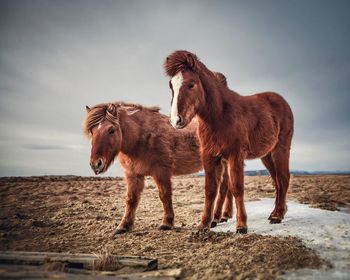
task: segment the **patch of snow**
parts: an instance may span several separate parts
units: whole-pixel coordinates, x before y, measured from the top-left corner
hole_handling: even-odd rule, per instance
[[[350,279],[350,214],[344,212],[323,210],[316,208],[312,208],[307,205],[288,200],[288,211],[285,218],[281,224],[270,224],[267,219],[274,207],[274,199],[263,199],[258,201],[246,202],[246,209],[248,217],[248,232],[266,235],[279,236],[277,235],[286,236],[288,235],[297,237],[303,240],[305,245],[317,251],[321,257],[328,260],[334,265],[334,269],[324,270],[317,270],[305,269],[284,275],[284,278],[291,279]],[[212,231],[219,232],[235,232],[235,223],[234,219],[230,219],[227,223],[220,224]]]

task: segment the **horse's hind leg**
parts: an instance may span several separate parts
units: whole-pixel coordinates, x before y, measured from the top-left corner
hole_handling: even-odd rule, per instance
[[[127,184],[126,206],[124,215],[115,233],[120,234],[124,233],[128,231],[131,231],[134,223],[136,209],[138,205],[142,191],[144,188],[144,176],[137,175],[133,174],[125,174],[125,177]]]
[[[224,205],[224,210],[222,216],[220,220],[221,224],[223,222],[227,222],[228,220],[228,219],[233,217],[233,195],[229,189],[227,192],[227,193]]]
[[[279,195],[279,190],[276,177],[276,172],[273,160],[272,159],[271,153],[270,153],[265,156],[266,157],[261,158],[262,162],[269,172],[272,179],[273,186],[275,187],[276,194],[275,201],[275,205],[277,205],[277,203]],[[271,220],[273,213],[272,215],[273,211],[268,218],[270,220]]]
[[[270,223],[280,223],[284,217],[287,211],[286,198],[289,185],[290,176],[289,165],[289,157],[290,151],[289,146],[279,145],[272,151],[272,159],[274,163],[276,174],[277,195],[276,200],[275,208],[271,215]]]
[[[162,202],[164,211],[164,215],[162,225],[158,228],[161,230],[169,230],[173,228],[174,224],[174,214],[172,202],[172,195],[171,176],[166,174],[165,174],[157,176],[153,176],[154,179],[157,185],[159,192],[159,196]]]
[[[214,214],[214,218],[211,224],[211,228],[215,227],[221,220],[220,220],[222,216],[222,209],[229,191],[228,188],[228,178],[227,167],[225,163],[223,164],[224,170],[223,175],[221,181],[218,195],[217,196]]]

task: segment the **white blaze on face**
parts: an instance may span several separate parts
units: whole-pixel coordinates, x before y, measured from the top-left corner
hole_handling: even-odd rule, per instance
[[[171,110],[171,124],[174,126],[172,127],[176,127],[176,124],[179,119],[178,112],[178,99],[179,91],[182,85],[183,81],[183,77],[181,71],[174,76],[172,77],[171,82],[173,90],[173,95],[174,93],[173,100]]]
[[[100,122],[97,128],[98,131],[102,126],[101,122]]]

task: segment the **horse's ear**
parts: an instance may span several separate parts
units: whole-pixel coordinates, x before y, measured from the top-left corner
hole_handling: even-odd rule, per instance
[[[89,113],[91,109],[90,107],[86,105],[86,109],[87,113]]]
[[[227,80],[225,75],[220,72],[213,72],[215,76],[221,84],[222,84],[226,86],[227,86]]]

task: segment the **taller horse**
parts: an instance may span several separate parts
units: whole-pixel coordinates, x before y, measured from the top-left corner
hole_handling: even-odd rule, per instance
[[[241,96],[237,93],[229,89],[225,83],[219,81],[215,73],[211,71],[198,59],[196,55],[187,51],[176,51],[167,57],[164,65],[166,72],[171,78],[169,85],[172,92],[171,115],[171,124],[180,130],[189,124],[193,117],[197,115],[199,123],[198,129],[203,163],[205,171],[205,204],[201,222],[198,228],[208,228],[212,219],[213,205],[217,191],[218,181],[218,176],[221,172],[221,159],[226,159],[228,163],[228,170],[230,182],[229,187],[235,198],[236,205],[237,233],[247,233],[247,216],[244,204],[244,159],[260,158],[272,177],[276,190],[275,207],[269,218],[271,223],[280,223],[287,211],[286,198],[290,178],[289,165],[290,150],[293,133],[293,116],[290,106],[279,94],[268,92],[247,96]]]

